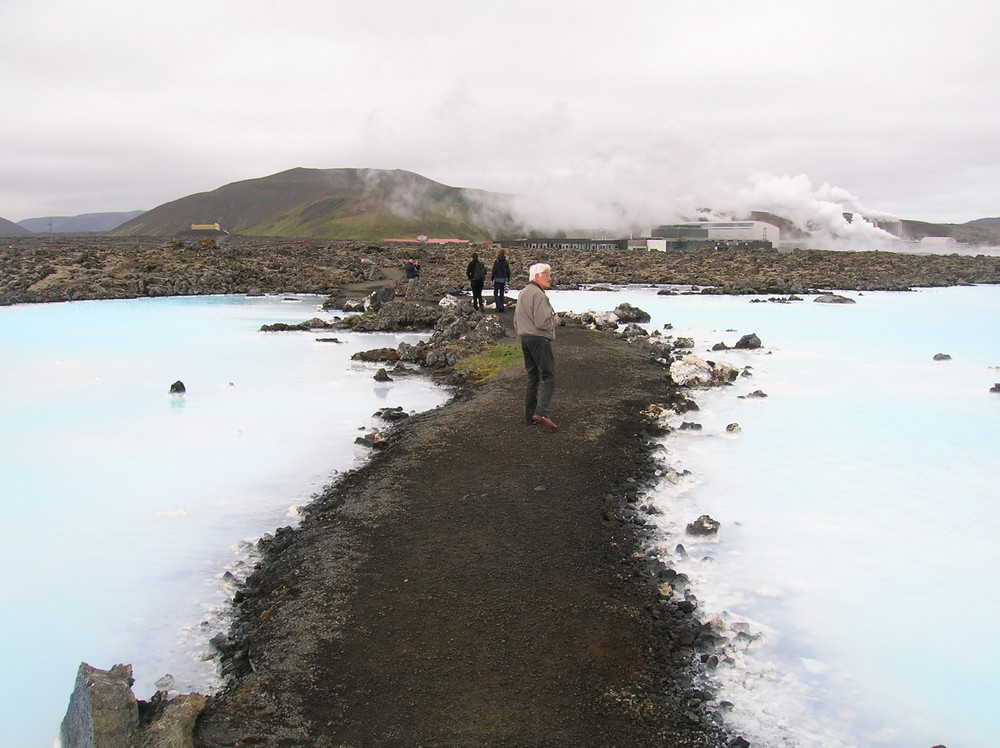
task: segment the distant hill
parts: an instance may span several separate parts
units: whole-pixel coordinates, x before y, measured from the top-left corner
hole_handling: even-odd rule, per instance
[[[92,213],[75,216],[60,216],[33,218],[22,220],[17,223],[21,226],[35,233],[72,233],[105,232],[111,231],[127,221],[141,215],[144,211],[137,210],[125,212],[110,212]]]
[[[411,172],[401,170],[296,168],[266,177],[231,183],[213,191],[191,195],[157,207],[129,221],[112,232],[117,235],[173,236],[189,230],[193,224],[220,224],[222,229],[232,234],[300,238],[371,240],[426,235],[430,237],[481,240],[505,236],[518,229],[506,206],[507,196],[484,191],[446,186]]]
[[[32,234],[31,231],[15,223],[3,218],[0,218],[0,236],[6,237],[21,236],[28,236]]]
[[[902,221],[902,238],[912,240],[919,240],[926,237],[950,237],[961,243],[977,246],[1000,246],[1000,219],[994,219],[986,218],[968,222],[964,224],[938,224],[907,220]]]

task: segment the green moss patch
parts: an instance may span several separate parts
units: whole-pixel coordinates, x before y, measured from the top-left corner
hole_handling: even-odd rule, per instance
[[[461,360],[454,365],[455,369],[468,371],[471,378],[477,381],[481,381],[491,378],[501,371],[510,367],[523,364],[523,357],[519,346],[508,344],[500,344]]]

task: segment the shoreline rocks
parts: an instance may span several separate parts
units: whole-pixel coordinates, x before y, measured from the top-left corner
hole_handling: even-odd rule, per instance
[[[118,664],[105,671],[85,663],[80,665],[68,709],[60,728],[60,748],[121,748],[125,746],[140,746],[144,748],[183,748],[194,745],[192,736],[195,722],[208,700],[205,696],[195,693],[178,695],[168,700],[166,691],[158,691],[149,702],[137,700],[132,690],[132,665]]]
[[[0,305],[79,300],[222,294],[321,294],[342,300],[358,299],[361,311],[403,295],[402,262],[409,256],[418,255],[422,265],[421,298],[468,295],[464,271],[471,251],[491,255],[494,245],[472,245],[461,248],[416,243],[409,245],[374,242],[294,240],[266,237],[231,237],[218,247],[177,247],[162,238],[91,237],[60,238],[59,242],[14,239],[0,251]],[[558,269],[559,287],[570,288],[591,284],[647,284],[689,286],[707,294],[773,294],[789,298],[810,294],[830,295],[830,289],[862,291],[904,291],[917,288],[1000,282],[1000,256],[919,255],[874,251],[795,250],[791,252],[734,250],[681,252],[550,250],[512,248],[509,252],[516,288],[526,282],[526,269],[535,262],[548,262]],[[369,284],[357,259],[368,255],[385,271],[386,279]],[[345,289],[364,287],[360,299]],[[365,301],[378,289],[378,298]]]

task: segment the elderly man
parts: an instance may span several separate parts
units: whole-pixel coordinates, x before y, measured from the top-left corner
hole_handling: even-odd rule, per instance
[[[536,263],[529,268],[529,282],[518,296],[514,319],[515,329],[520,338],[527,376],[527,386],[525,396],[525,417],[527,425],[541,424],[554,431],[558,427],[548,416],[549,405],[555,389],[555,366],[552,344],[555,337],[555,327],[561,323],[544,291],[551,287],[551,269],[548,264]]]

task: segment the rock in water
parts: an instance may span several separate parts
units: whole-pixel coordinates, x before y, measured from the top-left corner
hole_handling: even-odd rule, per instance
[[[674,361],[670,366],[670,375],[674,383],[681,386],[694,387],[706,387],[721,386],[733,381],[739,376],[739,369],[725,362],[714,363],[705,361],[691,354],[678,361]]]
[[[754,332],[741,337],[734,347],[737,349],[757,349],[763,346],[759,337]]]
[[[701,515],[696,521],[687,525],[686,532],[691,535],[713,535],[717,533],[720,527],[720,523],[712,518],[708,515]]]
[[[186,392],[186,388],[184,384],[180,379],[171,384],[169,389],[169,393],[174,394],[183,394]]]
[[[835,294],[821,294],[815,297],[814,302],[822,303],[843,304],[853,304],[857,302],[853,299]]]
[[[651,321],[651,316],[647,312],[628,303],[621,303],[613,312],[621,322],[630,323],[644,323]]]
[[[142,746],[146,748],[184,748],[194,745],[193,734],[194,723],[206,704],[206,697],[196,693],[182,694],[168,701],[165,692],[158,692],[151,702],[138,702],[131,689],[133,682],[131,665],[119,664],[108,670],[101,670],[86,663],[81,663],[67,711],[60,728],[60,743],[63,748],[121,748],[125,746]]]
[[[118,664],[106,671],[81,662],[67,712],[61,724],[60,735],[62,748],[76,748],[85,746],[93,748],[136,745],[139,732],[138,705],[131,688],[133,682],[131,665]]]

